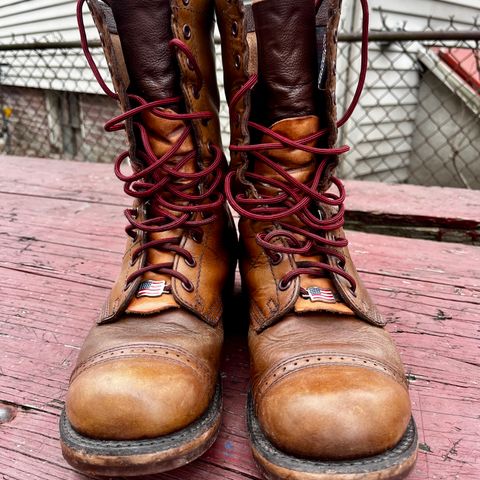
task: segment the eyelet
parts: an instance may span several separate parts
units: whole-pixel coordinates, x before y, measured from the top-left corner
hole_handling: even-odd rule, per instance
[[[238,25],[237,21],[233,21],[232,26],[232,33],[233,37],[237,37],[238,33]]]
[[[275,252],[275,255],[270,257],[270,261],[271,265],[275,266],[281,263],[284,257],[283,256],[281,253]]]
[[[283,291],[287,290],[290,286],[291,285],[291,281],[290,281],[285,284],[284,283],[282,278],[278,284],[278,286],[279,290]]]
[[[239,54],[236,54],[234,57],[234,67],[237,69],[239,69],[241,65],[241,59]]]
[[[127,282],[124,286],[123,291],[126,292],[130,287],[131,285],[132,284]]]
[[[200,94],[199,90],[195,87],[197,86],[192,86],[192,93],[195,99],[199,99],[200,95]]]
[[[190,2],[190,0],[183,0],[183,4],[186,6],[188,6]]]
[[[194,288],[193,284],[190,281],[188,285],[183,282],[181,282],[182,287],[188,292],[190,293],[193,292]]]
[[[197,264],[196,260],[192,257],[192,258],[191,262],[188,258],[184,258],[185,264],[193,269]]]
[[[191,29],[189,25],[187,24],[186,23],[183,27],[183,32],[184,38],[188,40],[189,39],[191,38]]]
[[[194,66],[190,58],[187,58],[187,67],[192,71],[194,70]]]
[[[208,151],[213,155],[215,153],[214,150],[214,146],[212,142],[210,141],[208,141],[207,146]]]
[[[131,260],[130,261],[130,266],[133,267],[137,262],[139,257],[138,255],[136,256],[132,256]]]
[[[199,234],[198,232],[193,231],[191,234],[191,239],[196,243],[201,243],[203,239],[203,234]]]
[[[349,289],[352,296],[356,298],[357,297],[357,293],[355,289],[352,289],[354,288],[350,286]]]

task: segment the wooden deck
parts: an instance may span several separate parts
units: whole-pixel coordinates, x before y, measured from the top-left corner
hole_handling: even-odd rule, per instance
[[[0,157],[0,240],[0,403],[0,479],[5,480],[77,480],[88,478],[74,472],[63,460],[59,447],[57,422],[76,354],[116,274],[124,244],[122,207],[126,202],[119,182],[114,179],[111,165],[87,164],[48,160]],[[476,246],[350,231],[352,253],[367,285],[382,311],[391,322],[388,326],[398,344],[409,375],[414,413],[420,432],[421,449],[416,469],[409,479],[480,480],[480,362],[479,358],[480,316],[480,249]],[[248,380],[248,358],[244,334],[245,318],[227,318],[227,338],[222,372],[225,392],[225,412],[222,430],[217,442],[202,458],[183,468],[148,479],[236,480],[260,478],[249,451],[245,428],[244,410]],[[378,216],[381,209],[388,218],[390,207],[401,225],[402,208],[411,215],[411,205],[430,201],[428,207],[414,211],[415,225],[409,230],[422,229],[423,209],[434,213],[441,223],[443,210],[448,218],[468,221],[470,230],[477,230],[480,217],[480,192],[466,192],[467,200],[457,198],[460,191],[436,191],[421,187],[408,187],[405,204],[383,201],[371,186],[351,182],[348,204],[353,211]],[[391,195],[401,188],[388,186]],[[379,207],[368,212],[370,204]]]

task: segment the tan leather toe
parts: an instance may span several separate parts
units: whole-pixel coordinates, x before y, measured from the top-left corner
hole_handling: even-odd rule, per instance
[[[286,452],[296,456],[320,459],[347,459],[367,456],[382,452],[396,444],[404,433],[410,419],[410,400],[406,389],[390,376],[370,369],[353,366],[327,366],[302,369],[285,376],[265,391],[261,398],[257,398],[257,416],[264,432],[277,447]]]
[[[122,440],[158,437],[182,429],[200,416],[207,408],[209,401],[213,394],[211,382],[205,381],[198,371],[183,363],[159,356],[153,357],[139,357],[121,358],[94,365],[78,374],[71,384],[66,401],[66,409],[68,418],[73,427],[82,434],[89,437],[103,439]]]

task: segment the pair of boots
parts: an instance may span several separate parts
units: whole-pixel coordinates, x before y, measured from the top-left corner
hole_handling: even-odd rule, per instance
[[[83,0],[79,0],[78,13],[82,40],[88,61],[105,93],[119,100],[123,113],[105,125],[108,130],[126,129],[130,148],[115,160],[115,171],[135,205],[126,211],[128,241],[119,277],[80,352],[72,377],[60,426],[63,455],[71,465],[89,474],[129,476],[174,469],[200,456],[212,445],[220,427],[222,402],[219,367],[223,336],[222,319],[232,288],[237,257],[249,305],[250,322],[249,339],[252,375],[248,407],[248,426],[254,458],[268,479],[399,479],[408,474],[416,458],[417,440],[402,363],[380,317],[351,261],[342,227],[345,193],[341,182],[333,175],[338,156],[349,148],[335,147],[337,127],[345,122],[359,97],[365,73],[364,60],[359,88],[347,115],[337,123],[335,113],[336,34],[341,0],[265,0],[247,8],[238,0],[109,0],[87,0],[100,35],[116,92],[111,91],[103,81],[88,49],[82,17]],[[229,170],[221,146],[212,30],[215,10],[221,35],[225,85],[231,120],[231,162]],[[240,214],[239,244],[226,201]],[[126,158],[130,158],[131,171],[127,172]]]

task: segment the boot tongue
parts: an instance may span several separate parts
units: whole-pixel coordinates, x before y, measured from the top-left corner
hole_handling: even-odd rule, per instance
[[[129,304],[127,313],[140,314],[146,314],[158,312],[173,307],[179,307],[172,294],[164,294],[163,289],[171,284],[171,276],[154,272],[147,272],[142,276],[142,281],[136,295]],[[178,141],[187,125],[181,120],[172,120],[159,117],[147,110],[142,113],[142,123],[147,132],[150,147],[158,159],[169,152]],[[166,164],[170,168],[175,168],[184,159],[186,155],[194,151],[194,142],[190,134],[182,143],[176,152]],[[175,254],[161,249],[150,248],[147,252],[147,264],[173,263]],[[150,233],[146,239],[150,241],[182,236],[182,231],[178,229],[173,231]],[[177,171],[185,173],[193,173],[197,171],[196,157],[193,158],[181,166]],[[181,201],[163,188],[157,196],[176,204],[188,202]],[[150,203],[149,217],[153,218],[162,214],[154,195]],[[163,178],[162,172],[158,169],[152,173],[150,181],[157,182]],[[179,186],[188,182],[188,178],[175,179],[175,184]],[[184,189],[185,193],[192,192],[192,189]],[[169,211],[177,216],[181,213]],[[172,114],[171,109],[163,110]]]
[[[169,0],[115,0],[110,2],[122,47],[123,55],[129,79],[129,91],[151,101],[181,96],[180,77],[177,61],[169,44],[173,36],[171,25],[171,9]],[[142,277],[141,284],[126,313],[147,314],[178,306],[172,294],[164,294],[163,289],[171,284],[171,276],[147,271]],[[177,142],[187,126],[182,120],[172,120],[159,117],[149,110],[144,110],[136,121],[140,122],[146,130],[149,144],[155,156],[159,158],[168,153]],[[162,198],[172,203],[179,204],[180,199],[163,187],[158,194],[154,194],[149,203],[148,219],[162,216],[162,209],[157,199]],[[183,161],[186,155],[195,149],[192,136],[189,135],[166,164],[171,170]],[[161,249],[150,248],[147,252],[147,265],[173,262],[175,254]],[[181,230],[147,234],[146,242],[183,236]],[[197,171],[196,157],[179,167],[179,172],[190,173]],[[153,183],[160,181],[165,177],[160,168],[154,171],[146,181]],[[162,111],[170,113],[183,111],[184,105],[176,103]],[[188,183],[187,178],[170,180],[179,186]],[[157,160],[146,160],[149,165]],[[137,139],[139,147],[142,143]],[[180,215],[179,211],[172,214]]]
[[[305,312],[324,311],[338,314],[353,315],[353,311],[344,304],[332,281],[328,276],[324,278],[311,275],[300,275],[300,285],[303,295],[299,296],[295,304],[295,311],[299,313]],[[280,149],[272,149],[265,152],[266,156],[287,171],[289,175],[305,185],[312,180],[316,171],[317,163],[315,155],[297,148],[284,148]],[[299,140],[313,134],[319,130],[320,126],[318,116],[304,116],[280,120],[269,128],[274,132],[293,140]],[[284,178],[269,166],[260,161],[256,160],[254,166],[255,173],[280,181],[285,182]],[[267,196],[275,195],[280,189],[259,182],[255,186],[258,193]],[[302,255],[295,255],[295,262],[319,261],[318,256],[314,257]],[[292,216],[285,221],[301,227],[302,225],[298,218]],[[261,141],[265,143],[278,142],[269,135],[264,135]],[[305,145],[315,146],[315,140]],[[298,236],[301,241],[304,238]]]
[[[297,180],[303,183],[309,182],[312,178],[315,172],[316,164],[314,155],[308,152],[298,149],[290,147],[268,150],[264,154],[270,159],[289,173],[293,177]],[[273,124],[270,128],[272,131],[285,137],[291,140],[300,140],[313,134],[319,130],[319,120],[317,116],[310,115],[281,120]],[[280,181],[285,182],[284,178],[269,166],[263,162],[256,160],[254,166],[254,172],[260,175]],[[262,195],[271,195],[280,190],[275,187],[259,183],[256,187],[257,191]],[[277,140],[268,135],[264,135],[261,140],[261,143],[277,143]],[[315,146],[315,141],[312,141],[306,144],[310,146]]]

